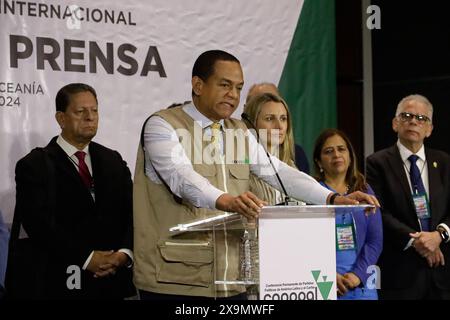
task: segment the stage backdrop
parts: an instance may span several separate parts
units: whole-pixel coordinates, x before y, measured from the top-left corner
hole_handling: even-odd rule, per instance
[[[299,72],[294,67],[297,62],[329,52],[322,40],[324,35],[320,32],[314,37],[304,37],[296,28],[303,26],[298,19],[314,18],[304,25],[306,33],[316,30],[311,23],[328,26],[333,23],[333,7],[314,7],[316,3],[332,3],[332,0],[292,0],[266,1],[259,0],[197,1],[176,0],[82,1],[24,1],[0,0],[0,210],[9,224],[12,220],[15,197],[14,168],[17,161],[36,146],[45,146],[51,138],[60,132],[54,117],[55,111],[54,100],[57,90],[69,82],[84,82],[93,86],[98,92],[100,120],[96,141],[119,151],[134,173],[135,157],[142,123],[148,115],[173,103],[191,100],[190,80],[193,63],[201,52],[211,49],[222,49],[233,53],[241,61],[244,71],[245,84],[240,106],[234,117],[239,117],[250,84],[263,81],[279,83],[289,52],[289,70]],[[292,43],[295,32],[297,41],[304,41],[306,46],[320,40],[316,51],[302,52],[303,43]],[[332,87],[320,92],[320,96],[330,96],[334,99],[335,90],[333,82]],[[287,77],[282,90],[296,90],[296,85],[290,88]],[[323,59],[321,68],[335,68]],[[312,69],[302,72],[310,76],[318,76]],[[303,7],[310,8],[306,17],[302,12]],[[294,112],[302,115],[296,104]]]

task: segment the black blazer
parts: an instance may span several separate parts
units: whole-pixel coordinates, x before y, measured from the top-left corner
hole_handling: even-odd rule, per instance
[[[94,142],[89,143],[93,174],[96,201],[93,200],[88,189],[84,186],[75,166],[56,142],[56,137],[43,149],[36,148],[16,164],[16,204],[12,231],[17,231],[21,221],[29,238],[26,245],[22,240],[11,239],[6,285],[7,291],[13,297],[52,298],[119,298],[133,294],[132,276],[131,269],[121,268],[117,275],[96,280],[89,271],[81,271],[81,289],[68,290],[66,282],[72,273],[67,273],[67,266],[76,265],[81,269],[92,250],[117,250],[121,248],[133,249],[132,221],[132,183],[130,171],[118,152],[114,151]],[[34,284],[20,288],[20,273],[24,263],[30,263],[27,270],[37,270],[29,281]],[[25,258],[20,251],[25,248],[28,252]]]
[[[296,144],[294,144],[295,148],[295,164],[299,170],[308,174],[310,173],[309,163],[306,155],[304,150],[300,145]]]
[[[367,180],[374,190],[380,202],[383,221],[384,242],[382,254],[379,261],[381,272],[381,288],[392,289],[405,289],[409,287],[415,278],[421,276],[425,277],[429,268],[425,258],[420,257],[413,248],[403,251],[410,238],[409,233],[420,231],[419,223],[415,211],[410,188],[398,148],[395,144],[394,146],[375,153],[367,158],[366,169]],[[431,229],[435,230],[438,224],[445,223],[450,227],[450,157],[446,153],[436,150],[425,148],[429,180],[429,197],[431,212]],[[441,243],[441,249],[445,259],[446,265],[431,270],[433,280],[440,289],[450,289],[450,244]]]

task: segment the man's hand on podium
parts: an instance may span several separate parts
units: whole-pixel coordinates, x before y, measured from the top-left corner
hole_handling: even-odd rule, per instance
[[[260,199],[255,195],[249,191],[243,193],[240,195],[235,197],[231,195],[226,193],[221,195],[216,201],[216,208],[223,211],[230,212],[235,212],[240,214],[246,217],[247,219],[252,220],[256,219],[261,211],[262,207],[268,204],[267,202]]]
[[[335,197],[334,202],[335,205],[357,205],[361,203],[365,203],[368,204],[373,205],[376,207],[370,210],[373,214],[377,210],[375,209],[380,207],[380,205],[376,197],[362,192],[360,191],[356,191],[346,196],[339,196]],[[331,195],[331,193],[329,197],[330,199]],[[329,200],[328,198],[327,201]]]

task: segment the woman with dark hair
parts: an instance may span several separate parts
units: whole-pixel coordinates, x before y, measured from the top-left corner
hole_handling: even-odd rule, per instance
[[[373,214],[366,215],[363,209],[336,209],[336,255],[337,277],[337,289],[339,299],[353,300],[366,299],[378,299],[375,283],[368,283],[367,279],[376,280],[371,274],[379,268],[374,268],[382,249],[382,223],[379,209]],[[373,191],[357,168],[357,163],[355,153],[350,141],[344,133],[336,129],[327,129],[320,134],[316,141],[313,154],[316,179],[326,188],[344,195],[357,191],[361,191],[373,195]]]

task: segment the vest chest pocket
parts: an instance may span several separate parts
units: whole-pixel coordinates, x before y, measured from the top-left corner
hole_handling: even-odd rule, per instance
[[[230,194],[236,196],[245,192],[249,190],[249,181],[250,173],[248,165],[237,164],[233,164],[228,166],[229,172],[229,176],[228,183],[229,187],[228,190]]]
[[[213,264],[214,252],[211,242],[196,240],[164,240],[159,242],[158,246],[162,259],[157,266],[157,282],[181,284],[195,286],[208,287],[213,284]]]

